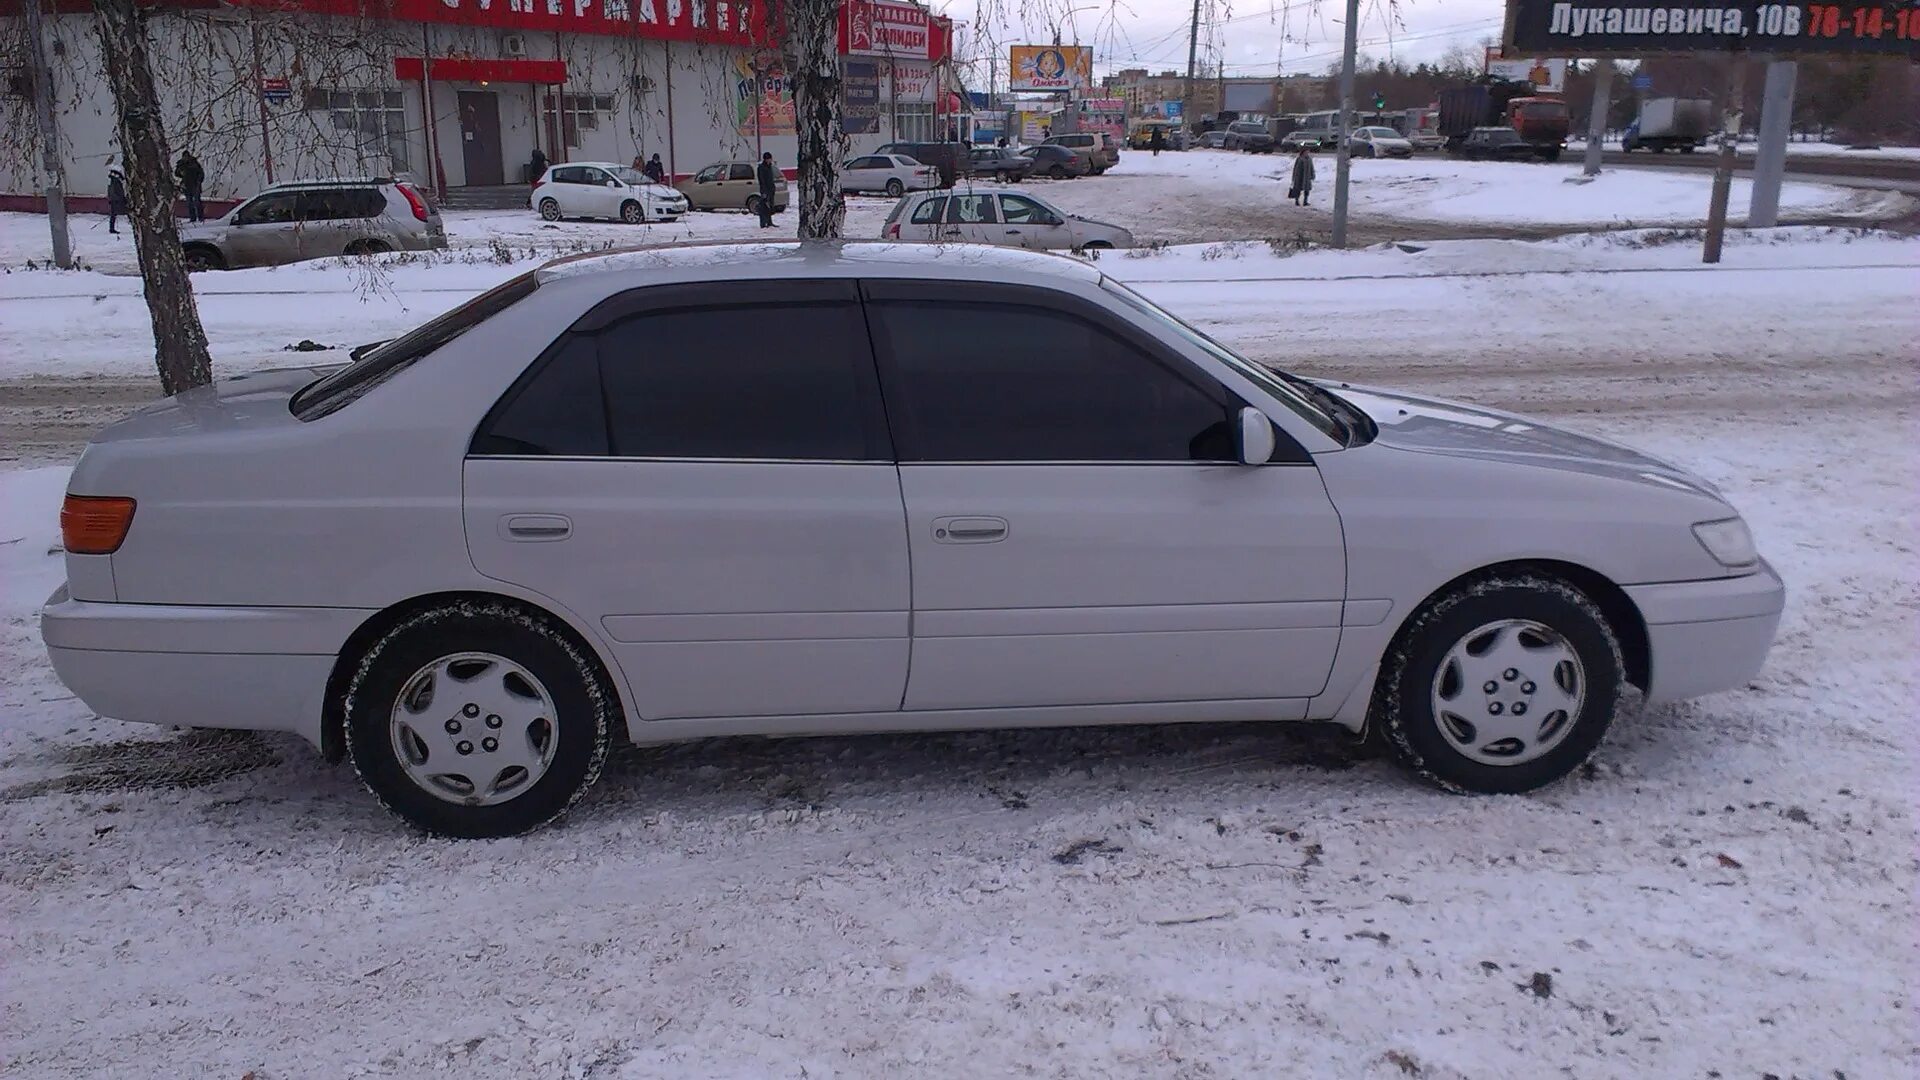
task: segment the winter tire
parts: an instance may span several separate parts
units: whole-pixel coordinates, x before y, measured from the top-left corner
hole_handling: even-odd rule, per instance
[[[903,196],[905,190],[904,185],[898,178],[888,179],[884,189],[887,196],[891,198],[899,198]]]
[[[502,603],[469,602],[433,608],[407,618],[379,638],[360,661],[347,690],[345,717],[347,749],[359,776],[385,808],[430,834],[461,838],[505,837],[532,830],[558,817],[593,784],[603,764],[618,707],[598,668],[584,650],[551,624]]]
[[[757,215],[759,214],[763,199],[757,194],[753,194],[748,196],[745,202],[745,210],[752,214]]]
[[[1561,779],[1589,758],[1618,713],[1625,676],[1620,645],[1599,608],[1585,595],[1559,579],[1539,574],[1524,573],[1487,578],[1458,588],[1419,611],[1397,637],[1375,690],[1372,715],[1394,756],[1413,773],[1445,789],[1463,793],[1517,793],[1533,790]]]
[[[204,244],[187,245],[182,252],[183,265],[190,272],[197,272],[225,269],[224,259],[216,249]]]
[[[1058,164],[1054,164],[1049,170],[1048,174],[1052,179],[1059,180],[1067,179],[1069,174],[1066,168]]]
[[[541,199],[539,206],[539,213],[542,219],[551,222],[560,221],[562,216],[557,201],[551,198]]]
[[[643,208],[638,202],[630,200],[622,204],[620,211],[620,217],[623,222],[629,224],[642,224],[647,223]]]

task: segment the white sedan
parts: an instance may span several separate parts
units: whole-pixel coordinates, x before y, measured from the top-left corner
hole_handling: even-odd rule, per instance
[[[342,367],[246,373],[153,405],[95,435],[71,473],[61,517],[66,577],[39,622],[57,675],[99,715],[149,723],[295,731],[354,770],[382,803],[423,830],[459,837],[517,834],[562,814],[594,782],[618,734],[642,744],[704,738],[1189,721],[1321,721],[1381,733],[1389,752],[1418,776],[1453,791],[1524,793],[1578,770],[1632,698],[1658,703],[1745,685],[1763,664],[1782,609],[1783,589],[1737,513],[1713,487],[1672,464],[1531,419],[1404,394],[1311,382],[1246,360],[1084,261],[980,245],[791,243],[678,246],[570,257],[517,277]],[[314,822],[323,836],[353,818]]]
[[[892,209],[882,229],[881,239],[942,242],[982,243],[1054,251],[1133,248],[1133,234],[1122,227],[1073,215],[1029,190],[999,187],[983,190],[964,188],[908,195]]]
[[[896,199],[908,191],[933,189],[940,186],[939,169],[902,155],[874,154],[853,158],[843,163],[841,173],[841,188],[846,193],[880,192]]]
[[[1377,158],[1389,157],[1410,158],[1413,154],[1413,144],[1393,128],[1371,126],[1358,128],[1349,136],[1349,153],[1354,156]]]
[[[689,211],[688,197],[675,189],[656,183],[632,167],[606,162],[581,162],[550,166],[532,188],[531,203],[543,219],[556,222],[567,218],[605,218],[629,223],[674,222]]]

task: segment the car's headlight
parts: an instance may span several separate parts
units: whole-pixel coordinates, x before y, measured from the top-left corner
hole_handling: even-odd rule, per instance
[[[1697,523],[1692,526],[1693,533],[1705,549],[1722,565],[1731,568],[1750,566],[1758,561],[1758,554],[1750,529],[1741,517]]]

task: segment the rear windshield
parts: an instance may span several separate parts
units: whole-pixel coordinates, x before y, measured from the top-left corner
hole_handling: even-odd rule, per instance
[[[303,421],[315,420],[339,410],[472,328],[533,292],[536,287],[534,272],[528,272],[501,284],[409,332],[372,350],[355,362],[306,386],[289,403],[295,417]]]

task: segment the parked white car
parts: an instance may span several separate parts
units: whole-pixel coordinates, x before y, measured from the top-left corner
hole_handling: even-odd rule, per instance
[[[603,218],[635,224],[653,222],[675,222],[689,211],[688,197],[673,188],[652,181],[640,171],[624,165],[604,162],[578,162],[550,166],[532,188],[531,203],[545,221],[558,221],[568,218]]]
[[[891,211],[881,231],[881,239],[998,244],[1041,250],[1072,250],[1134,247],[1134,236],[1125,228],[1072,215],[1035,193],[1021,188],[989,189],[957,188],[950,192],[930,192],[905,196]]]
[[[900,197],[904,192],[939,188],[941,180],[938,168],[902,155],[874,154],[852,158],[843,163],[841,173],[842,192],[881,192],[891,197]]]
[[[1737,512],[1707,483],[1665,462],[1531,419],[1409,395],[1311,382],[1249,362],[1083,261],[977,245],[790,243],[662,247],[567,258],[515,278],[343,367],[245,373],[150,406],[96,434],[72,472],[61,519],[67,579],[42,610],[41,631],[58,676],[99,715],[161,724],[296,731],[333,761],[347,756],[380,802],[422,829],[451,836],[506,836],[552,820],[594,781],[618,731],[641,744],[700,738],[1177,721],[1322,721],[1381,732],[1393,755],[1419,776],[1454,791],[1523,793],[1579,768],[1617,717],[1629,682],[1657,703],[1747,684],[1773,639],[1784,593]]]
[[[1370,126],[1355,129],[1349,137],[1349,153],[1354,156],[1377,158],[1390,157],[1409,158],[1413,155],[1414,147],[1410,141],[1392,128]]]

